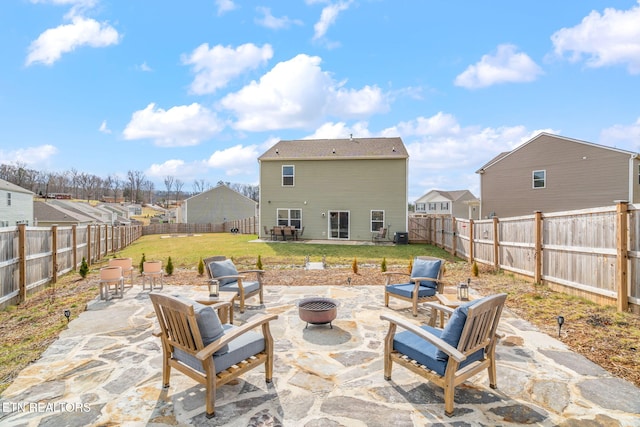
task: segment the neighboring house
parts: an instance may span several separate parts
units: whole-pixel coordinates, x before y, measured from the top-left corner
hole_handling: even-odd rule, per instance
[[[0,227],[14,226],[21,224],[33,225],[34,212],[33,203],[34,193],[10,182],[0,179]]]
[[[43,201],[34,201],[34,225],[44,227],[49,227],[53,225],[64,226],[79,225],[88,225],[96,222],[95,218],[83,214],[77,211],[71,210],[59,205]]]
[[[263,229],[269,230],[275,225],[289,225],[304,229],[303,238],[310,239],[371,240],[372,232],[385,226],[388,238],[393,238],[393,232],[407,232],[408,212],[407,184],[408,180],[408,154],[401,138],[363,138],[308,140],[290,140],[280,141],[259,157],[260,175],[260,235],[264,238],[270,237]]]
[[[457,218],[472,219],[479,219],[480,201],[468,190],[445,191],[439,190],[432,190],[427,193],[415,201],[415,215],[439,215],[452,216]]]
[[[613,205],[615,200],[624,200],[634,203],[640,202],[640,165],[637,153],[546,133],[542,133],[509,152],[502,153],[481,167],[476,173],[480,174],[481,217],[507,217],[531,214],[536,211],[548,212],[572,210]]]
[[[117,219],[117,215],[115,213],[93,206],[87,202],[80,201],[60,200],[49,200],[48,203],[58,206],[70,211],[92,218],[94,222],[113,225]]]
[[[181,223],[198,224],[220,224],[226,221],[239,220],[257,216],[257,202],[231,189],[225,185],[219,185],[215,187],[184,200],[177,210],[177,222]]]

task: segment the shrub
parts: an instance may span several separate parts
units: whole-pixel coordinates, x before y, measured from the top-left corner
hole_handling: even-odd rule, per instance
[[[382,262],[381,263],[381,270],[382,272],[386,272],[387,270],[386,258],[383,258]]]
[[[85,257],[83,257],[81,263],[81,265],[79,271],[80,276],[84,279],[87,277],[89,270],[89,268],[86,260]]]
[[[474,261],[472,265],[472,274],[474,277],[478,277],[479,275],[479,271],[478,266],[476,261]]]
[[[204,272],[204,262],[202,257],[201,257],[198,264],[198,274],[199,276],[203,276]]]
[[[409,262],[408,269],[408,274],[410,275],[412,273],[413,263],[413,258],[411,258]]]
[[[140,274],[142,274],[144,267],[144,262],[146,261],[146,257],[144,253],[143,252],[139,265],[139,270]]]
[[[171,257],[169,256],[165,270],[168,276],[170,276],[173,274],[174,268]]]
[[[263,268],[263,264],[261,260],[261,255],[258,255],[257,261],[256,263],[256,267],[258,270],[262,270]]]
[[[352,270],[354,274],[358,274],[358,269],[357,258],[354,257],[354,259],[352,265]]]

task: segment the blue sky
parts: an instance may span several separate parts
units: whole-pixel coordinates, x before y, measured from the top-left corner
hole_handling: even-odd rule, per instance
[[[640,1],[598,1],[498,0],[487,2],[407,0],[303,0],[275,2],[216,0],[179,2],[159,0],[4,0],[0,8],[0,48],[3,58],[0,74],[0,163],[21,163],[38,170],[62,172],[73,168],[105,178],[112,173],[125,179],[128,170],[141,171],[162,191],[165,175],[182,180],[184,191],[192,191],[194,181],[258,184],[258,156],[280,139],[401,136],[410,154],[409,201],[433,189],[452,190],[468,189],[479,196],[479,179],[475,171],[498,153],[512,149],[541,131],[633,151],[640,151]]]

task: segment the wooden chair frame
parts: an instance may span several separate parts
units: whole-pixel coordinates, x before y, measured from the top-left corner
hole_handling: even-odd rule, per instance
[[[418,295],[419,286],[422,281],[432,281],[437,283],[436,292],[439,293],[443,293],[444,287],[444,283],[442,279],[445,269],[445,260],[437,257],[425,256],[418,256],[417,259],[428,260],[440,260],[441,262],[440,269],[436,278],[426,277],[411,277],[410,273],[400,272],[385,272],[382,274],[386,277],[385,286],[385,293],[384,298],[385,306],[389,307],[389,298],[392,297],[400,299],[412,303],[412,313],[414,317],[417,317],[417,308],[419,303],[435,300],[435,296],[425,297],[420,298]],[[386,290],[386,286],[391,285],[391,279],[398,276],[408,277],[409,283],[414,283],[415,287],[411,298],[387,292]]]
[[[427,379],[440,387],[444,389],[445,414],[449,417],[453,415],[454,405],[454,392],[456,387],[483,370],[487,369],[491,388],[497,388],[497,380],[495,358],[495,352],[497,340],[497,328],[507,294],[497,294],[486,298],[469,307],[466,321],[456,349],[438,337],[401,318],[388,315],[381,315],[380,319],[390,321],[388,333],[385,338],[384,359],[384,376],[387,381],[391,379],[393,363],[396,363]],[[444,377],[400,353],[393,348],[393,341],[398,327],[408,330],[429,342],[446,353],[449,357],[447,362]],[[469,356],[484,348],[484,357],[480,360],[460,368],[460,364]],[[431,309],[452,313],[453,309],[434,303],[428,303]]]
[[[378,231],[374,232],[372,232],[372,241],[375,243],[386,240],[387,231],[387,227],[381,227]]]
[[[210,418],[215,415],[215,400],[217,388],[225,384],[264,363],[266,383],[272,382],[273,370],[273,359],[274,342],[270,331],[269,322],[278,318],[275,314],[258,316],[241,326],[228,331],[221,338],[204,347],[194,310],[194,306],[171,296],[153,292],[149,294],[161,329],[153,334],[161,338],[163,353],[162,374],[163,388],[169,388],[171,368],[174,368],[205,386],[206,417]],[[213,354],[221,348],[243,334],[260,326],[265,342],[265,350],[249,357],[225,370],[216,373],[215,363]],[[179,349],[197,358],[202,364],[202,372],[187,365],[173,357],[174,349]],[[215,309],[230,304],[225,302],[211,306]]]
[[[263,286],[262,277],[264,270],[257,270],[259,269],[238,271],[238,275],[214,277],[212,272],[209,268],[209,264],[214,261],[223,261],[227,259],[225,256],[211,256],[213,257],[208,257],[203,260],[208,276],[209,280],[215,280],[228,279],[232,278],[237,280],[240,311],[243,314],[245,310],[245,300],[253,296],[258,295],[259,297],[260,304],[264,304]],[[243,284],[243,280],[246,280],[246,274],[256,274],[256,280],[259,284],[258,289],[252,292],[245,292]],[[219,289],[224,290],[222,285]]]

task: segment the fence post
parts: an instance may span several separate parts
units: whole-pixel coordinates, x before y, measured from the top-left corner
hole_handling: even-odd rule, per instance
[[[91,245],[91,226],[89,223],[87,226],[87,231],[86,235],[87,243],[86,248],[87,246],[87,257],[86,262],[87,260],[87,265],[90,266],[92,265],[91,258],[91,254],[92,250]]]
[[[72,258],[73,256],[73,271],[76,271],[78,263],[77,260],[77,225],[73,223],[72,228],[72,237],[73,253]]]
[[[457,237],[456,239],[457,234],[456,229],[457,231],[457,222],[455,217],[452,217],[452,255],[456,256],[457,248]]]
[[[19,254],[19,289],[18,304],[22,302],[26,301],[27,293],[26,254],[26,224],[18,224],[18,234],[19,242],[18,246]]]
[[[473,219],[469,219],[469,263],[473,263],[474,259],[474,221]]]
[[[535,222],[534,251],[534,284],[541,284],[542,278],[542,211],[534,211],[535,218]]]
[[[58,248],[57,241],[57,227],[59,227],[55,224],[51,226],[52,238],[52,273],[53,271],[51,282],[54,285],[57,281],[57,257],[58,253],[57,252]]]
[[[617,230],[616,236],[617,256],[616,274],[617,290],[617,310],[622,312],[628,310],[628,266],[628,245],[627,241],[628,231],[628,201],[616,201],[617,205],[617,222],[616,226]]]
[[[494,241],[493,245],[494,253],[494,267],[497,271],[500,265],[499,260],[499,247],[498,224],[498,218],[494,216],[493,219],[493,231]]]

